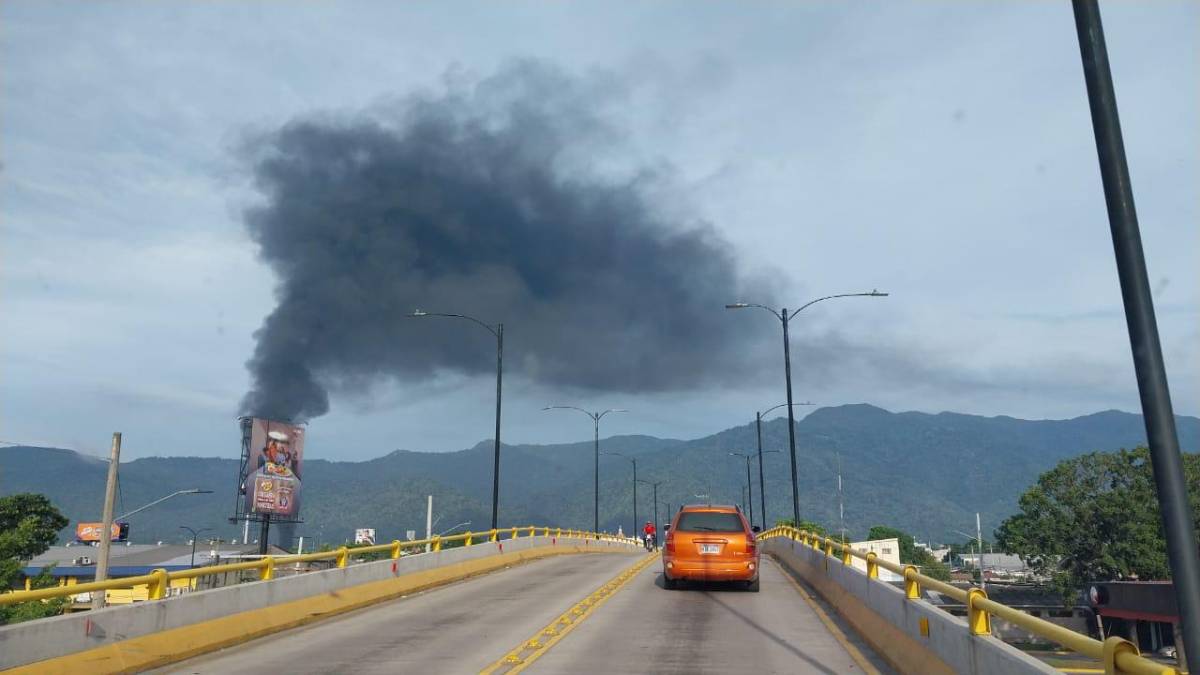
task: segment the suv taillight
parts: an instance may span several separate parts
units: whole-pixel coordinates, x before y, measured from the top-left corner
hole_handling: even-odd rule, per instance
[[[752,532],[747,536],[746,543],[746,553],[748,556],[752,556],[756,555],[757,546],[755,536]]]
[[[664,548],[666,553],[675,553],[674,531],[669,532],[666,538]]]

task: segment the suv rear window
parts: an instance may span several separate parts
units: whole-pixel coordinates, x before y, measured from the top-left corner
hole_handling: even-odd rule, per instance
[[[681,513],[676,530],[683,531],[728,532],[745,532],[741,518],[735,513],[723,512],[694,511]]]

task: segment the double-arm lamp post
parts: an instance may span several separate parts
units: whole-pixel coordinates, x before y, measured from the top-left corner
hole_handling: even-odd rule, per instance
[[[885,297],[889,294],[874,290],[867,293],[838,294],[818,298],[807,303],[790,313],[786,307],[778,311],[764,305],[749,303],[735,303],[726,305],[726,309],[759,308],[769,312],[781,322],[783,334],[784,363],[789,426],[789,444],[791,467],[791,476],[793,500],[793,518],[796,525],[800,523],[797,468],[795,441],[795,424],[793,407],[789,339],[789,322],[800,312],[816,303],[836,298],[855,297]]]
[[[418,309],[408,316],[415,318],[430,317],[443,317],[464,319],[475,323],[484,328],[494,335],[496,339],[497,360],[496,371],[496,397],[495,420],[493,483],[491,529],[497,529],[500,456],[501,405],[502,401],[503,345],[504,324],[500,323],[493,326],[473,317],[460,314],[426,312]]]
[[[180,528],[188,531],[191,535],[191,555],[189,568],[195,568],[194,561],[197,542],[199,534],[207,531],[211,531],[211,528],[202,528],[197,530],[187,526],[179,526]]]
[[[594,423],[594,465],[595,469],[594,476],[594,532],[599,533],[598,515],[599,511],[598,499],[599,491],[598,479],[599,471],[599,435],[598,431],[600,419],[610,413],[623,413],[629,411],[624,409],[610,409],[594,412],[573,406],[546,406],[543,411],[558,409],[576,410],[583,413],[592,419]]]
[[[761,429],[763,417],[769,413],[781,407],[788,405],[787,403],[782,403],[760,412],[756,412],[756,424],[757,446],[759,461],[760,485],[760,500],[762,527],[765,530],[768,526],[767,513],[765,507],[765,485],[763,463],[763,459],[762,455],[767,453],[763,452],[762,439],[762,433]],[[794,405],[809,406],[816,405],[810,402],[795,403]],[[779,452],[778,450],[774,450],[769,452]]]
[[[637,478],[637,463],[636,458],[630,457],[621,453],[613,452],[605,452],[599,454],[610,456],[621,457],[631,462],[633,469],[633,527],[630,531],[630,536],[637,537],[637,526],[638,522],[637,509],[637,483],[639,482]]]

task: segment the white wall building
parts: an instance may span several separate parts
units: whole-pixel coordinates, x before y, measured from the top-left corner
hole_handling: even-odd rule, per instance
[[[863,554],[874,552],[878,559],[900,565],[900,547],[898,538],[874,540],[850,543],[852,549]],[[879,580],[884,581],[903,581],[903,577],[881,567],[879,571]],[[866,573],[866,561],[855,557],[852,560],[852,566]]]

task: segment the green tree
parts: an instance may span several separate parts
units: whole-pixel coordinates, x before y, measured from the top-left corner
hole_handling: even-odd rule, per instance
[[[0,591],[16,587],[22,579],[21,569],[24,563],[47,550],[57,539],[58,533],[69,521],[42,494],[20,493],[0,498]],[[31,602],[0,608],[0,624],[59,614],[66,603],[65,601]],[[46,570],[32,580],[32,587],[37,588],[55,584]]]
[[[1020,555],[1035,572],[1049,576],[1067,603],[1073,600],[1081,587],[1089,581],[1128,578],[1160,580],[1169,578],[1169,566],[1147,448],[1111,452],[1097,452],[1066,460],[1039,476],[1038,481],[1019,498],[1020,512],[1004,521],[997,532],[998,541],[1004,549]],[[1200,522],[1196,491],[1200,485],[1200,455],[1184,455],[1185,475],[1190,488],[1194,522]]]
[[[827,536],[828,532],[826,528],[812,521],[805,519],[801,519],[798,529],[805,530],[823,536]],[[784,518],[776,520],[776,526],[794,526],[794,518]]]
[[[879,525],[871,527],[867,535],[868,540],[874,540],[894,538],[899,539],[900,557],[901,562],[907,564],[913,564],[914,553],[915,545],[913,536],[895,528]]]

